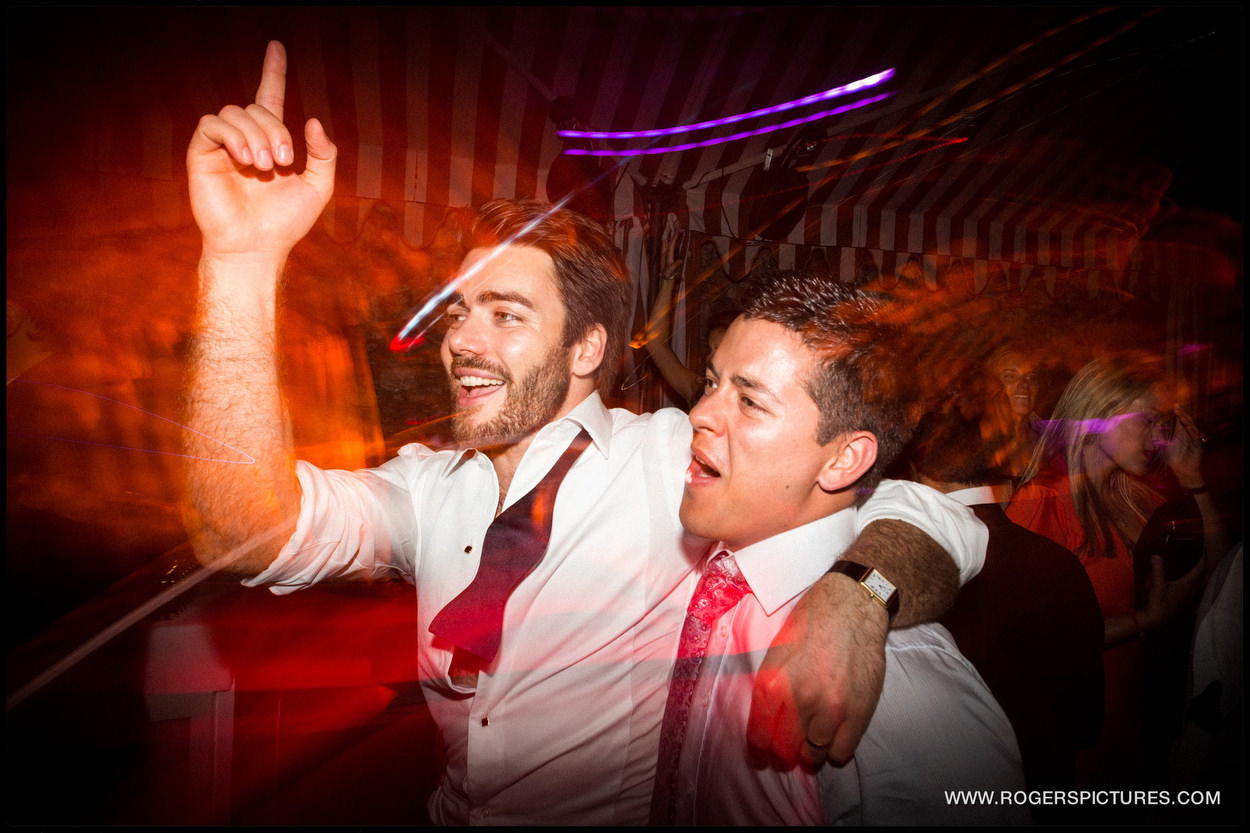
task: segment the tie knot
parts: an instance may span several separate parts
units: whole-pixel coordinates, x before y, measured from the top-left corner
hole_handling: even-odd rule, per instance
[[[705,572],[721,574],[728,576],[741,576],[740,570],[733,555],[727,550],[720,550],[710,559]]]
[[[688,612],[709,625],[734,606],[751,590],[730,552],[721,551],[710,560],[704,571]]]

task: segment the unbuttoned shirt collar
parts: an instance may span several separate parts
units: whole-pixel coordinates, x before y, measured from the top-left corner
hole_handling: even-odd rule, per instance
[[[855,507],[849,507],[833,514],[735,551],[730,550],[721,543],[709,551],[713,555],[724,550],[731,553],[754,595],[767,615],[771,615],[788,602],[803,593],[826,573],[855,538]]]
[[[536,434],[525,454],[525,458],[537,457],[546,458],[551,450],[557,449],[557,456],[565,450],[581,429],[585,429],[599,453],[607,460],[610,453],[612,430],[612,417],[597,392],[593,392],[563,417],[542,427]],[[456,448],[440,475],[444,478],[449,477],[467,460],[479,453],[474,446],[464,445]],[[534,485],[529,483],[526,491]]]
[[[501,510],[506,508],[535,487],[583,428],[590,436],[592,444],[604,459],[608,459],[611,444],[612,418],[597,392],[593,392],[563,417],[542,427],[537,433],[527,449],[509,485]],[[450,457],[440,476],[447,479],[467,462],[479,458],[477,448],[466,446],[458,449]],[[486,456],[481,456],[478,465],[491,466]]]

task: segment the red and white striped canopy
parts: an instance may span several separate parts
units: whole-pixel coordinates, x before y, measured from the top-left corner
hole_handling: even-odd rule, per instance
[[[198,116],[252,95],[266,39],[284,40],[290,60],[287,122],[320,117],[340,147],[339,211],[356,199],[401,205],[410,242],[427,244],[447,207],[474,206],[494,197],[545,196],[549,171],[566,147],[550,115],[554,100],[567,96],[589,130],[633,131],[715,120],[798,99],[892,68],[882,101],[792,127],[694,149],[605,159],[613,220],[619,223],[674,203],[685,227],[750,240],[790,201],[802,222],[768,231],[790,242],[1070,268],[1120,268],[1157,209],[1171,178],[1159,154],[1190,126],[1174,124],[1177,107],[1209,64],[1213,10],[1032,8],[504,7],[392,9],[224,8],[29,11],[40,22],[56,21],[56,63],[80,78],[39,78],[85,118],[73,126],[78,161],[105,170],[137,164],[150,179],[181,180],[181,152]],[[824,102],[662,141],[714,140],[832,109]],[[786,156],[800,137],[810,144],[805,166]],[[628,139],[597,147],[638,151],[646,141]],[[335,222],[359,222],[350,210]]]

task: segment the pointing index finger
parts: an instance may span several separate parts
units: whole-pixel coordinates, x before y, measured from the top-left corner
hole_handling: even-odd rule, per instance
[[[287,63],[285,49],[282,43],[270,40],[264,60],[260,84],[258,88],[255,101],[275,116],[280,122],[283,118]]]

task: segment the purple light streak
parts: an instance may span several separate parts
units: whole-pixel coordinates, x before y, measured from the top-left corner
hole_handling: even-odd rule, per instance
[[[848,84],[787,102],[736,115],[685,125],[639,131],[612,132],[608,131],[585,131],[571,130],[559,131],[558,135],[563,138],[598,139],[620,139],[653,138],[689,132],[738,122],[752,118],[781,112],[847,95],[879,85],[892,78],[896,71],[891,68]]]
[[[562,152],[569,155],[606,156],[624,157],[657,154],[694,149],[725,143],[811,122],[878,102],[890,97],[894,93],[885,93],[830,110],[765,127],[738,133],[725,137],[671,146],[630,150],[592,150],[572,148]]]

